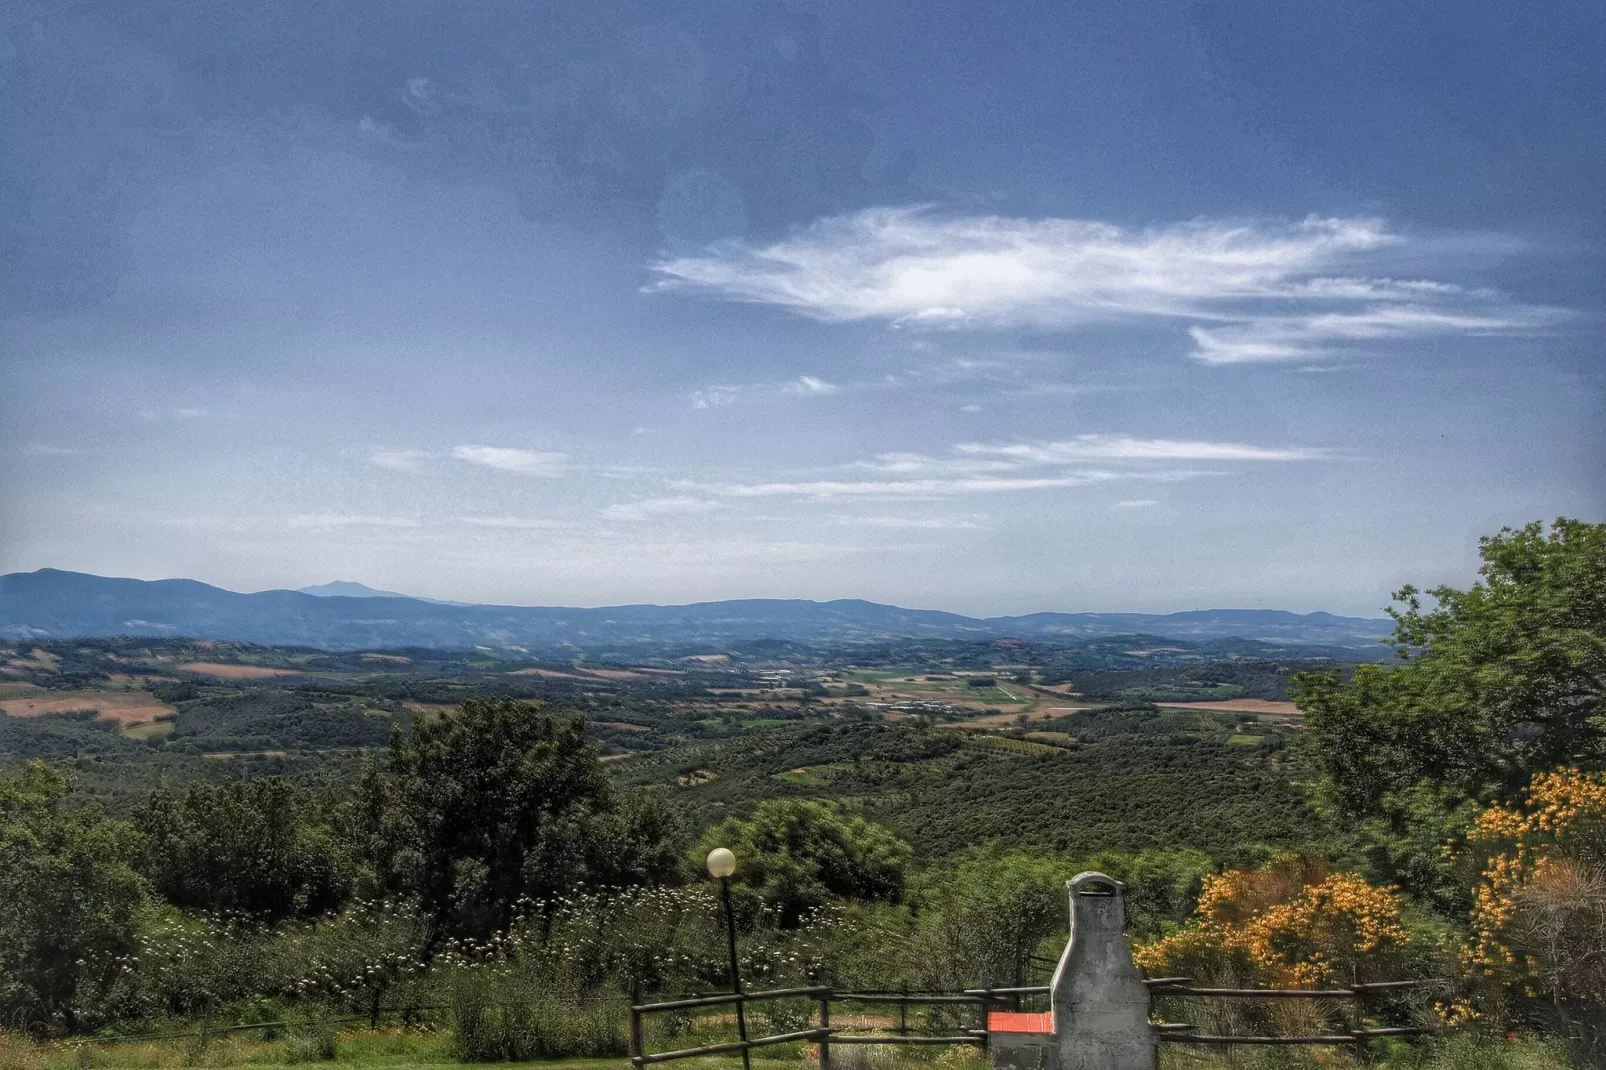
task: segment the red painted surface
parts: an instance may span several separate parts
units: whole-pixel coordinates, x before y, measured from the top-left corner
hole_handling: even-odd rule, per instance
[[[988,1014],[988,1029],[992,1032],[1019,1033],[1053,1033],[1052,1013],[1003,1012],[995,1011]]]

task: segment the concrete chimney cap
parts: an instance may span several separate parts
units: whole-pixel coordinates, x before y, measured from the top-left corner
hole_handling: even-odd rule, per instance
[[[1105,874],[1095,871],[1083,871],[1066,883],[1073,894],[1123,896],[1124,884]]]

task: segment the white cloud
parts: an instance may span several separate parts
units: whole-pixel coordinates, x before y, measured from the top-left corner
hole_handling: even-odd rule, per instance
[[[904,529],[958,530],[967,529],[978,529],[983,526],[976,519],[968,517],[916,517],[894,516],[837,516],[834,522],[844,525]]]
[[[1190,311],[1198,301],[1283,295],[1295,279],[1399,242],[1377,219],[1311,219],[1289,226],[1200,221],[1132,231],[1094,220],[945,217],[923,208],[876,208],[820,221],[762,250],[733,246],[715,255],[664,260],[653,266],[663,278],[658,287],[704,290],[739,299],[779,305],[828,321],[861,319],[967,321],[1005,324],[1063,324],[1125,312],[1177,315]]]
[[[677,496],[612,504],[603,509],[600,514],[606,519],[617,521],[639,521],[662,517],[706,514],[724,507],[721,502],[687,496]]]
[[[1491,292],[1425,279],[1372,278],[1354,272],[1369,260],[1408,243],[1376,218],[1309,218],[1294,224],[1200,220],[1132,230],[1099,221],[946,216],[918,207],[872,209],[819,221],[767,247],[732,244],[705,255],[667,259],[652,265],[660,278],[650,289],[688,291],[777,306],[827,322],[872,320],[953,328],[1023,327],[1056,328],[1101,321],[1156,319],[1194,325],[1195,357],[1207,363],[1307,359],[1336,346],[1431,334],[1457,334],[1526,329],[1555,320],[1555,311],[1516,305]]]
[[[394,471],[411,473],[420,471],[424,462],[430,458],[430,453],[418,450],[393,450],[376,452],[369,457],[369,463],[378,467]]]
[[[849,467],[870,470],[878,473],[902,475],[972,475],[1013,471],[1022,466],[1018,459],[980,459],[971,457],[935,458],[924,454],[904,452],[882,453],[869,460],[853,462]]]
[[[692,408],[702,410],[727,405],[735,401],[741,389],[738,385],[716,385],[701,390],[693,391],[691,395]]]
[[[561,530],[573,527],[573,523],[547,518],[534,518],[503,516],[464,516],[455,518],[460,523],[483,528],[519,530]]]
[[[1127,436],[1088,434],[1060,441],[1008,444],[962,443],[953,448],[963,455],[1001,457],[1032,464],[1056,464],[1095,460],[1174,461],[1291,461],[1320,459],[1330,455],[1325,450],[1300,447],[1265,447],[1239,443],[1135,438]]]
[[[396,528],[419,528],[421,524],[418,518],[404,516],[335,514],[299,514],[278,518],[277,523],[288,531],[323,531],[359,527]]]
[[[834,384],[809,375],[802,375],[787,387],[788,391],[792,393],[812,395],[827,395],[837,393],[840,388]]]
[[[711,485],[707,488],[710,493],[737,498],[759,498],[792,496],[825,499],[856,497],[891,498],[939,498],[959,494],[1038,490],[1079,486],[1131,477],[1112,472],[1081,471],[1074,473],[1052,476],[934,478],[901,480],[824,480]]]
[[[1121,481],[1172,482],[1223,474],[1215,471],[1169,466],[1176,462],[1293,462],[1330,458],[1326,450],[1301,447],[1268,447],[1241,443],[1137,438],[1132,436],[1087,434],[1065,440],[1018,443],[962,443],[951,447],[952,456],[938,457],[909,452],[886,453],[842,466],[847,471],[869,473],[861,478],[806,479],[722,484],[701,487],[706,493],[732,498],[805,497],[823,500],[859,497],[891,499],[937,499],[966,494],[1047,490]],[[1104,462],[1105,468],[1086,467],[1093,461]]]
[[[459,445],[452,450],[452,457],[463,461],[499,470],[537,476],[553,477],[563,473],[567,460],[567,454],[554,452],[540,452],[515,448],[478,445]]]
[[[1160,504],[1159,500],[1149,499],[1132,499],[1130,500],[1121,500],[1116,503],[1118,508],[1129,509],[1153,507]]]
[[[1269,318],[1214,328],[1194,326],[1188,330],[1195,344],[1194,357],[1204,363],[1219,364],[1296,360],[1348,343],[1391,340],[1449,334],[1486,335],[1534,329],[1559,318],[1557,313],[1535,309],[1516,309],[1507,315],[1460,313],[1412,305],[1376,307],[1355,313],[1324,313],[1300,317]]]

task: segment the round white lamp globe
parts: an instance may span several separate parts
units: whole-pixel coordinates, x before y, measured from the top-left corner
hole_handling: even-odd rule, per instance
[[[706,864],[707,871],[711,877],[718,879],[729,878],[736,870],[736,859],[733,853],[728,849],[722,847],[712,850],[707,857]]]

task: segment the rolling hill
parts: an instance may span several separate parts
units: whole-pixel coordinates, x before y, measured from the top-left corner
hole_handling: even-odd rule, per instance
[[[1104,613],[1040,613],[1011,617],[977,618],[942,611],[909,609],[860,600],[740,599],[675,606],[635,605],[589,608],[443,603],[389,594],[361,597],[285,590],[239,593],[184,578],[152,581],[44,569],[0,576],[0,637],[17,639],[115,635],[174,636],[348,649],[406,646],[461,648],[477,646],[550,648],[567,645],[691,642],[723,643],[758,639],[853,642],[906,638],[955,639],[1022,638],[1071,641],[1133,633],[1192,641],[1233,637],[1273,642],[1372,649],[1392,629],[1389,620],[1267,610],[1207,610],[1168,614]]]

